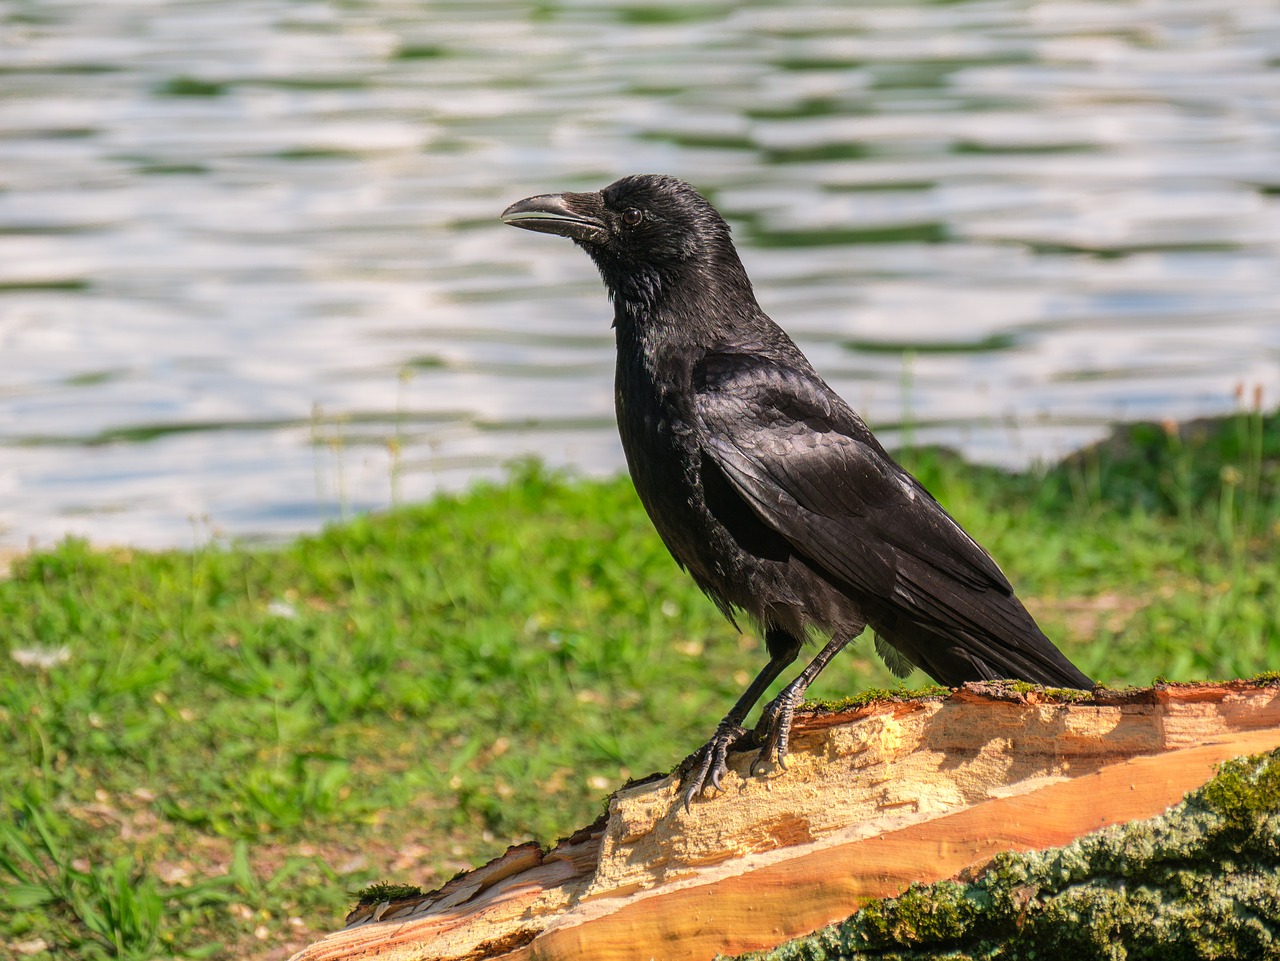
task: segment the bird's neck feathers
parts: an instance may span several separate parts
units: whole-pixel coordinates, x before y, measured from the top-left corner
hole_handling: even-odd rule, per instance
[[[735,250],[726,237],[723,243],[708,242],[690,257],[640,265],[619,264],[594,256],[615,307],[615,324],[621,335],[637,336],[644,339],[657,335],[670,342],[704,345],[729,338],[734,329],[759,312],[752,285]]]

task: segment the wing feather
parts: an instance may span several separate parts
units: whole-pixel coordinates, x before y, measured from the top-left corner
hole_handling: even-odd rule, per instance
[[[1000,646],[1025,646],[1035,659],[1047,642],[1016,599],[1006,578],[992,559],[917,482],[890,458],[855,413],[810,369],[772,363],[756,354],[708,355],[695,404],[706,451],[757,516],[811,560],[863,596],[888,603],[907,620],[932,630],[969,637],[978,656],[998,654]]]

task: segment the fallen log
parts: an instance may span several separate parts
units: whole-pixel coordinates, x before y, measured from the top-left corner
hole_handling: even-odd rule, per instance
[[[607,815],[548,850],[532,843],[512,847],[503,855],[428,894],[376,891],[353,910],[345,927],[295,955],[295,961],[377,958],[398,961],[506,959],[711,959],[716,955],[768,949],[847,917],[869,901],[901,894],[909,885],[977,875],[1000,852],[1053,849],[1107,827],[1155,817],[1211,778],[1222,761],[1280,748],[1280,686],[1263,679],[1212,684],[1161,684],[1153,688],[1078,695],[1007,683],[968,685],[948,696],[886,697],[797,715],[787,769],[751,777],[752,754],[734,755],[723,793],[684,809],[674,778],[654,778],[627,786],[611,797]]]

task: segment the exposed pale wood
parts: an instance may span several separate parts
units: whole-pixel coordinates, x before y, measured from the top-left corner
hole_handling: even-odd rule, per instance
[[[977,869],[998,851],[1053,848],[1106,825],[1154,816],[1209,779],[1221,760],[1280,747],[1280,689],[1244,681],[1213,685],[1172,685],[1136,691],[1102,693],[1076,704],[1002,685],[970,685],[946,699],[884,701],[845,711],[798,717],[789,768],[766,777],[748,776],[749,755],[735,756],[724,794],[683,809],[671,778],[625,788],[611,799],[608,817],[548,851],[524,844],[422,899],[357,908],[347,927],[298,954],[295,961],[471,959],[698,959],[772,946],[848,915],[868,899],[896,894],[913,881],[932,881]]]

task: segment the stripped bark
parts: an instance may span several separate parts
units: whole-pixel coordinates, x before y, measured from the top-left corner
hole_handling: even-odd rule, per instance
[[[968,685],[948,697],[890,698],[797,716],[787,770],[751,777],[752,754],[735,755],[723,794],[684,810],[673,778],[657,778],[623,788],[611,798],[607,816],[548,850],[523,844],[428,895],[374,897],[351,912],[346,927],[297,954],[294,961],[470,959],[690,959],[767,949],[846,917],[872,900],[897,895],[913,884],[976,875],[1000,852],[1054,849],[1101,829],[1157,816],[1211,778],[1223,760],[1280,748],[1280,689],[1263,680],[1168,686],[1079,696],[1010,684]]]

